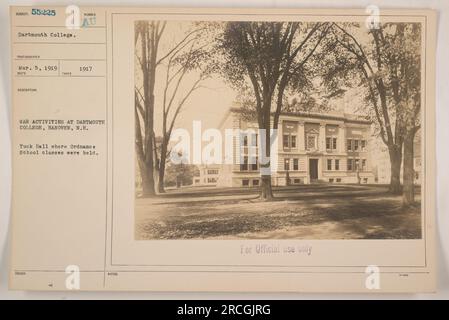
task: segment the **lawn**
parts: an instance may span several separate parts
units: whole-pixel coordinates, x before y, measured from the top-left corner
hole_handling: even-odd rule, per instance
[[[274,188],[275,201],[263,202],[258,199],[257,190],[247,189],[189,188],[171,191],[164,195],[153,198],[139,198],[135,202],[136,240],[152,239],[414,239],[421,238],[421,219],[419,197],[418,193],[416,206],[406,209],[402,207],[401,197],[388,194],[386,186],[368,185],[304,185],[295,187]]]

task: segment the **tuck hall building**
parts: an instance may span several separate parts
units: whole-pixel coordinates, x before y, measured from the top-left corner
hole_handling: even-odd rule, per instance
[[[272,185],[279,186],[319,183],[375,183],[370,154],[371,122],[343,113],[330,113],[326,114],[295,112],[285,112],[280,115],[278,130],[277,157],[276,170],[272,174]],[[250,159],[251,155],[257,154],[259,140],[256,132],[251,136],[245,135],[240,139],[234,139],[234,164],[213,165],[208,168],[216,174],[216,185],[226,187],[256,187],[260,185],[260,174],[258,162]],[[239,129],[243,131],[258,132],[257,122],[246,120],[240,108],[231,108],[220,125],[222,132],[226,129]]]

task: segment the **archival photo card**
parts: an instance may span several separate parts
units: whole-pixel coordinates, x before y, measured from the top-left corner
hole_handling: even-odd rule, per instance
[[[35,8],[11,7],[13,130],[13,237],[10,285],[13,289],[56,290],[84,290],[354,292],[431,292],[435,290],[435,12],[428,10],[390,10],[374,7],[345,10],[329,9],[201,9],[72,6]]]

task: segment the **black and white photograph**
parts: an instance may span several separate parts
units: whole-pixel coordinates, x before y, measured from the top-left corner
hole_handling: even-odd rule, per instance
[[[422,239],[421,184],[423,180],[421,156],[421,134],[422,24],[412,22],[380,22],[368,17],[366,23],[309,21],[136,21],[134,26],[135,62],[135,240],[204,239]]]
[[[21,298],[32,297],[38,291],[60,297],[126,297],[174,299],[185,297],[248,299],[249,303],[225,303],[216,308],[200,303],[179,303],[166,315],[204,317],[266,316],[271,305],[250,302],[271,297],[283,299],[336,298],[379,299],[384,292],[391,298],[423,299],[447,296],[447,240],[446,170],[447,103],[446,77],[448,44],[444,34],[449,6],[417,0],[415,4],[400,0],[359,4],[356,0],[310,6],[307,1],[286,3],[217,3],[162,7],[150,1],[131,5],[97,5],[87,0],[90,4],[3,6],[5,21],[4,54],[10,118],[6,123],[10,130],[10,192],[6,199],[10,220],[4,222],[5,262],[2,266],[0,294]]]

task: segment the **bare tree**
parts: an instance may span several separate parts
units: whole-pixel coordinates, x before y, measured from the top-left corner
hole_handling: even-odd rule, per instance
[[[208,55],[207,51],[202,49],[206,46],[200,44],[201,28],[198,27],[188,32],[184,38],[174,45],[174,46],[164,58],[166,61],[165,79],[164,83],[162,107],[162,135],[159,155],[157,155],[158,171],[158,193],[165,193],[164,180],[166,168],[166,163],[170,152],[169,147],[170,137],[177,119],[183,107],[193,92],[200,88],[200,84],[208,75],[207,70],[201,68],[202,62]],[[194,69],[198,77],[192,82],[185,78]],[[187,89],[179,90],[183,84],[187,84]]]
[[[179,90],[180,86],[187,73],[198,66],[200,60],[204,58],[205,52],[198,44],[201,28],[195,28],[188,31],[182,39],[162,53],[160,49],[161,39],[168,22],[150,21],[137,21],[135,27],[136,59],[141,70],[142,86],[135,86],[135,117],[136,151],[143,189],[143,196],[155,196],[155,169],[157,170],[158,184],[158,192],[164,192],[164,180],[166,160],[169,152],[168,147],[170,136],[177,118],[185,102],[195,90],[199,88],[199,83],[204,77],[205,73],[201,73],[199,77],[184,95],[180,97]],[[159,93],[163,96],[162,109],[162,135],[160,147],[157,144],[154,130],[155,94],[155,85],[158,71],[162,65],[166,67],[165,87],[163,93]]]
[[[136,58],[141,71],[143,84],[141,88],[135,88],[135,145],[138,164],[142,182],[143,196],[146,197],[155,195],[154,172],[154,107],[155,101],[154,90],[156,77],[157,59],[159,43],[165,27],[165,23],[157,22],[148,22],[138,21],[135,25],[135,36]],[[140,52],[136,49],[140,40]]]

